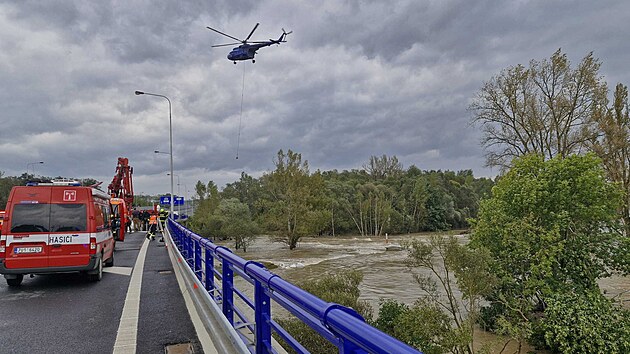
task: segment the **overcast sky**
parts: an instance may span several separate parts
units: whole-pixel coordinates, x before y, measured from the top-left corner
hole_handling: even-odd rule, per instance
[[[301,1],[252,0],[156,1],[143,0],[55,1],[0,0],[0,170],[6,175],[21,175],[34,161],[36,175],[91,178],[110,183],[118,156],[128,157],[134,168],[135,193],[157,194],[169,191],[169,156],[152,152],[169,150],[168,102],[160,97],[134,96],[135,89],[165,95],[172,100],[174,169],[180,180],[180,195],[193,188],[196,181],[214,181],[221,187],[238,179],[242,171],[257,177],[274,168],[273,161],[279,149],[291,149],[310,162],[311,171],[360,168],[373,155],[396,155],[406,168],[413,164],[422,169],[473,170],[476,176],[494,176],[498,171],[485,168],[479,128],[470,125],[471,113],[465,109],[482,84],[506,67],[548,58],[560,47],[575,65],[590,51],[603,62],[600,72],[611,87],[618,83],[630,84],[630,1],[449,1],[445,0],[355,1],[325,0]],[[248,60],[235,65],[225,57],[232,47],[211,48],[211,45],[233,42],[204,27],[209,26],[239,38],[246,37],[258,21],[252,40],[277,39],[284,29],[294,31],[282,45],[259,49],[255,64]]]

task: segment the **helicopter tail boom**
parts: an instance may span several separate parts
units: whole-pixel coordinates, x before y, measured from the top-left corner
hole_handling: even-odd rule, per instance
[[[288,32],[285,31],[284,28],[282,30],[283,32],[277,40],[270,39],[271,42],[275,44],[277,44],[281,43],[286,42],[286,36],[292,33],[292,31]]]

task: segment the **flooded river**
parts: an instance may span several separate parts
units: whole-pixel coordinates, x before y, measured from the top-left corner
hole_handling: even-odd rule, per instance
[[[291,251],[283,243],[273,242],[269,237],[261,236],[251,245],[246,253],[233,249],[233,243],[225,242],[216,242],[231,248],[238,255],[246,259],[272,263],[278,267],[270,271],[295,284],[299,284],[306,281],[319,279],[324,274],[335,274],[341,270],[354,269],[362,271],[364,276],[360,289],[360,299],[369,302],[376,315],[380,299],[394,299],[409,305],[413,304],[421,295],[420,290],[411,273],[405,266],[406,250],[388,251],[386,246],[399,245],[403,239],[410,239],[408,235],[402,236],[389,236],[387,244],[384,237],[329,237],[303,238],[296,249]],[[614,277],[609,279],[602,280],[600,284],[608,296],[619,296],[624,302],[624,306],[630,308],[630,277]],[[481,342],[487,343],[495,341],[501,342],[500,338],[489,333],[481,332],[474,336]],[[414,235],[413,237],[427,238],[427,235]],[[533,348],[524,348],[524,353]],[[458,236],[464,240],[466,236]]]

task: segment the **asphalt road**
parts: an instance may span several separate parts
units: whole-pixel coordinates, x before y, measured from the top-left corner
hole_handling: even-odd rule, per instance
[[[37,275],[33,278],[26,277],[19,288],[9,288],[3,278],[0,278],[0,353],[112,353],[130,280],[130,275],[145,237],[145,232],[135,232],[127,236],[125,243],[117,242],[114,267],[108,268],[101,281],[92,283],[80,274]],[[136,353],[164,353],[165,346],[183,343],[191,343],[195,353],[203,353],[183,300],[164,243],[150,242],[144,265],[139,315]]]

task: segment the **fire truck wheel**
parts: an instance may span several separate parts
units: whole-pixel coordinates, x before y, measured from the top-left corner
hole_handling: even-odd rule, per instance
[[[93,282],[99,281],[102,279],[103,271],[103,264],[102,257],[99,257],[98,261],[97,262],[97,269],[96,269],[94,274],[88,274],[89,280]]]
[[[17,278],[11,279],[6,279],[8,286],[15,287],[20,286],[23,280],[23,276],[24,275],[20,274],[15,277]]]
[[[113,251],[111,256],[104,264],[105,267],[110,267],[114,266],[114,254]]]

